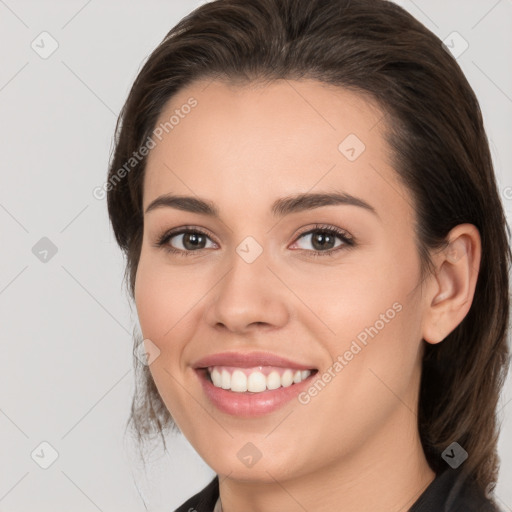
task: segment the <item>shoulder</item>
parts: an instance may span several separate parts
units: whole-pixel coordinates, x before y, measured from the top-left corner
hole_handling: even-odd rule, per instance
[[[449,495],[446,506],[446,512],[502,512],[502,510],[496,506],[496,504],[486,498],[483,492],[478,488],[476,484],[468,480],[466,480],[461,484],[459,492],[455,488],[453,493]]]
[[[173,512],[212,512],[214,508],[216,501],[219,496],[219,483],[218,476],[214,476],[216,477],[205,487],[199,492],[190,498]]]
[[[502,512],[493,502],[486,498],[483,492],[474,481],[469,478],[462,472],[454,474],[454,484],[447,498],[446,507],[447,512]]]
[[[502,512],[496,505],[487,498],[474,481],[469,478],[462,468],[456,470],[448,468],[442,472],[438,474],[409,511],[410,512],[429,512],[433,510],[441,512]]]

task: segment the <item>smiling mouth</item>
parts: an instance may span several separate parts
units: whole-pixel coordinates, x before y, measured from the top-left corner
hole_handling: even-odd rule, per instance
[[[318,372],[316,369],[301,370],[289,368],[272,366],[258,366],[250,368],[246,368],[229,366],[210,366],[201,369],[204,373],[207,380],[217,388],[239,393],[259,393],[289,387],[302,382]]]

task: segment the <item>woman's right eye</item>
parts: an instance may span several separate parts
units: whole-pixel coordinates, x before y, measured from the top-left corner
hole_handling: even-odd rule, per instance
[[[210,237],[205,233],[196,229],[185,229],[181,228],[179,231],[167,232],[159,238],[157,245],[174,254],[186,256],[205,248],[204,244]],[[177,247],[170,242],[174,239],[178,240],[178,242],[173,242],[179,246]]]

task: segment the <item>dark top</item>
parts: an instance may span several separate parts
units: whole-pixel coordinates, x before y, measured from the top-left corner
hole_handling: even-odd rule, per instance
[[[495,507],[479,490],[475,485],[467,482],[461,466],[457,469],[447,468],[434,479],[407,512],[502,512],[499,508]],[[211,482],[198,493],[181,505],[175,512],[213,512],[215,504],[219,496],[219,481],[217,475]]]

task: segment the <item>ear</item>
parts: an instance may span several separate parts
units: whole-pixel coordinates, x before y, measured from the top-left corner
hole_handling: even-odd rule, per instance
[[[435,265],[435,272],[427,281],[424,312],[422,324],[422,334],[425,341],[432,344],[439,343],[449,335],[462,321],[468,312],[472,303],[480,266],[481,254],[481,240],[479,232],[476,226],[467,223],[458,225],[451,230],[447,237],[449,246],[433,255],[433,261]]]

